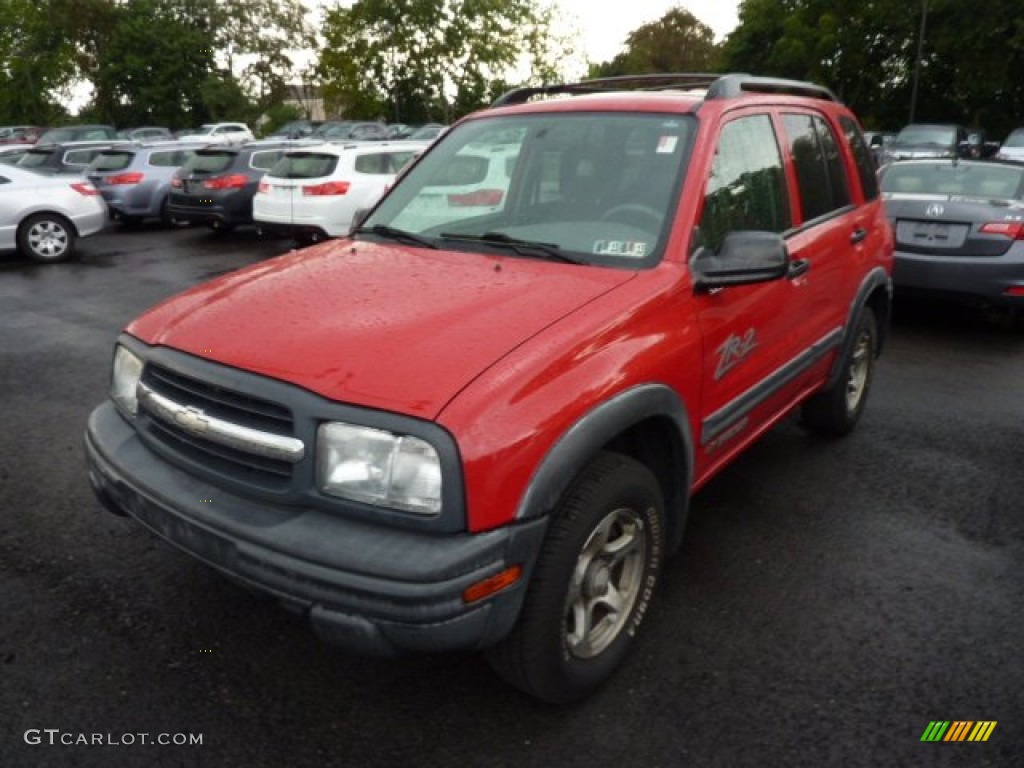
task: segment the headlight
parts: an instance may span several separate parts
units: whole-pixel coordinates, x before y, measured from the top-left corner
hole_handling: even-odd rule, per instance
[[[133,416],[137,413],[138,405],[136,391],[142,372],[143,366],[142,360],[120,344],[116,349],[114,357],[111,387],[111,397],[120,408]]]
[[[320,490],[325,493],[378,506],[407,511],[425,515],[434,515],[440,512],[442,483],[440,460],[435,447],[420,438],[340,423],[327,423],[319,428],[317,446],[317,479]]]

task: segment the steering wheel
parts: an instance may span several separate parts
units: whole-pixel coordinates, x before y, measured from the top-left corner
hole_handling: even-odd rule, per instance
[[[662,213],[652,207],[635,203],[626,203],[614,206],[602,214],[601,220],[616,220],[626,224],[633,225],[642,219],[645,224],[640,224],[640,228],[649,228],[645,225],[653,223],[655,229],[660,228],[662,221]]]

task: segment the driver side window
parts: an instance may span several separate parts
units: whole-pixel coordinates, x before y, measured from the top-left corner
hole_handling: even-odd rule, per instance
[[[703,211],[699,226],[700,244],[717,252],[727,234],[733,231],[761,231],[781,234],[790,228],[792,223],[780,149],[770,117],[766,115],[756,115],[732,120],[722,128],[712,168],[705,191]]]

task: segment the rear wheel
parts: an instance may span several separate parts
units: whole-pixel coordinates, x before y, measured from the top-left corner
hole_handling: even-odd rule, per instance
[[[159,217],[161,224],[165,227],[180,227],[187,226],[188,222],[176,219],[169,209],[169,198],[164,198],[160,206]]]
[[[70,223],[60,215],[48,213],[39,213],[28,217],[19,227],[16,238],[19,250],[33,260],[42,263],[53,263],[67,260],[73,254],[76,234]]]
[[[525,599],[520,619],[510,635],[486,654],[489,662],[500,676],[523,691],[548,702],[563,703],[583,698],[604,683],[621,663],[646,612],[651,595],[659,579],[664,552],[664,506],[658,481],[644,465],[624,455],[603,452],[577,476],[557,508]]]
[[[805,403],[802,410],[802,422],[807,429],[818,434],[835,437],[847,434],[854,428],[865,406],[873,376],[878,346],[877,322],[873,310],[865,305],[862,311],[855,333],[854,340],[843,361],[841,376],[833,386],[816,394]]]

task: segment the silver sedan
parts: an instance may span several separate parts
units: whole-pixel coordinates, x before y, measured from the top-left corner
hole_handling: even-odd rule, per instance
[[[0,250],[16,250],[37,262],[52,263],[66,260],[73,255],[76,239],[100,232],[107,220],[107,207],[102,197],[92,183],[83,177],[45,176],[13,166],[0,166]]]

